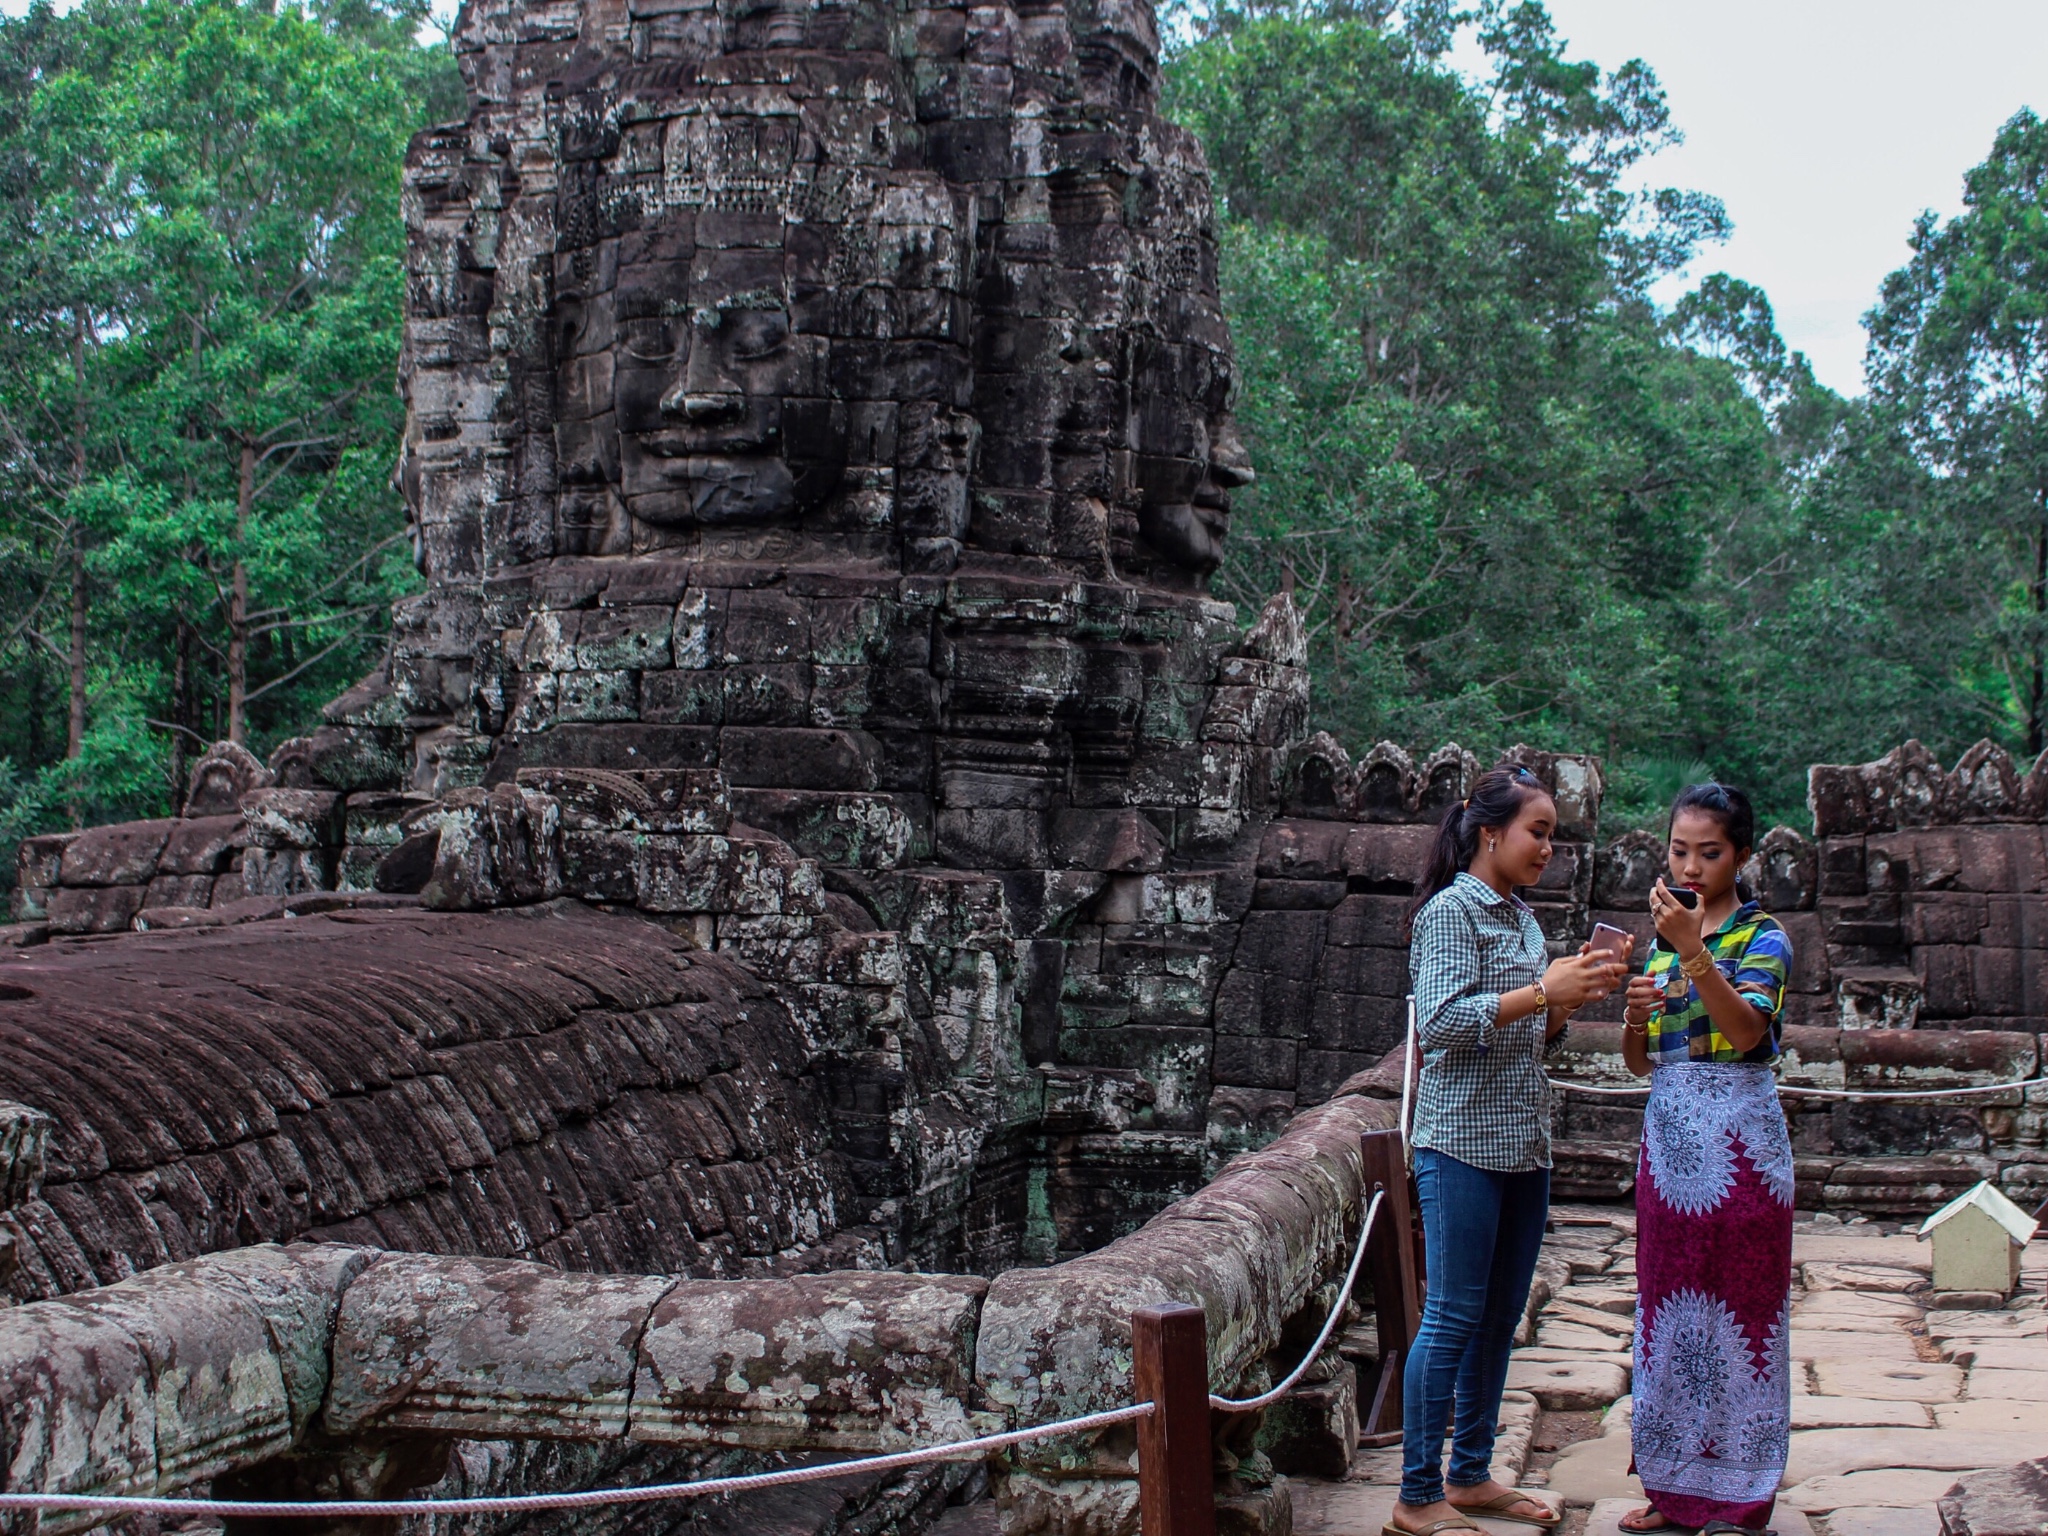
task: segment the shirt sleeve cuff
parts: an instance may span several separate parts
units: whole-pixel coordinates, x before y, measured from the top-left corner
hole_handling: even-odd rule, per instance
[[[1475,1047],[1480,1054],[1489,1053],[1501,1028],[1498,1017],[1504,993],[1480,993],[1473,996],[1473,1003],[1480,1011],[1480,1021]]]

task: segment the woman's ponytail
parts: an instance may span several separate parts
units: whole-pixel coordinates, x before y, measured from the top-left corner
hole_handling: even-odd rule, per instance
[[[1504,828],[1512,824],[1531,795],[1548,793],[1538,778],[1526,767],[1511,765],[1491,769],[1477,779],[1468,798],[1448,805],[1439,821],[1408,917],[1409,926],[1425,904],[1452,883],[1458,874],[1468,868],[1477,852],[1479,835],[1483,830]]]
[[[1465,826],[1470,804],[1469,799],[1447,805],[1431,840],[1422,878],[1416,889],[1416,896],[1407,914],[1410,926],[1423,905],[1453,882],[1457,874],[1466,868],[1476,850],[1476,834]]]

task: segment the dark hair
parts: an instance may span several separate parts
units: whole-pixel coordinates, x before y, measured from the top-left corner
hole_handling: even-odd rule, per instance
[[[1479,776],[1466,799],[1447,805],[1430,846],[1424,874],[1408,914],[1410,924],[1423,905],[1453,882],[1457,874],[1468,868],[1477,852],[1480,831],[1510,826],[1533,795],[1551,793],[1530,769],[1519,765],[1502,765]]]
[[[1755,839],[1755,814],[1749,798],[1738,789],[1714,781],[1687,786],[1674,800],[1667,826],[1667,840],[1678,814],[1688,810],[1702,812],[1718,820],[1726,837],[1739,854],[1753,850]]]

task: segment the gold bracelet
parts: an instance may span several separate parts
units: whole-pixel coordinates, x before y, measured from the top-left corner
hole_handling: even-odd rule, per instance
[[[1536,1007],[1535,1011],[1539,1013],[1546,1012],[1549,1006],[1547,995],[1540,977],[1530,984],[1530,989],[1534,995],[1536,1002]]]
[[[1698,980],[1714,968],[1715,960],[1712,951],[1704,947],[1699,953],[1690,959],[1681,959],[1679,966],[1682,973],[1691,980]]]

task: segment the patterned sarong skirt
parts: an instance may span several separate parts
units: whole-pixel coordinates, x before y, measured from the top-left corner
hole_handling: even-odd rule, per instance
[[[1696,1528],[1716,1519],[1759,1530],[1768,1523],[1787,1456],[1790,1426],[1789,1318],[1794,1169],[1787,1127],[1768,1066],[1680,1061],[1653,1069],[1637,1186],[1638,1295],[1633,1378],[1632,1464],[1654,1507],[1675,1525]]]

